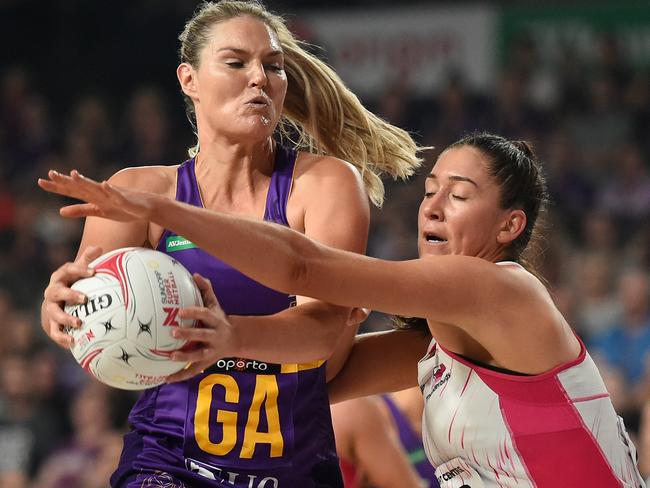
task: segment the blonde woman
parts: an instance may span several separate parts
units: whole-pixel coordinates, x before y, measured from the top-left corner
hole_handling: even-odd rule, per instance
[[[203,4],[180,35],[181,47],[177,76],[199,141],[181,165],[124,169],[109,180],[113,184],[153,193],[194,206],[281,224],[336,248],[363,253],[366,245],[369,214],[368,196],[379,205],[384,195],[379,173],[405,178],[418,166],[417,147],[408,134],[369,113],[329,67],[303,49],[280,19],[255,2],[224,1]],[[116,222],[90,217],[86,222],[77,260],[54,271],[43,302],[43,327],[52,339],[65,347],[70,342],[62,327],[76,325],[75,319],[62,311],[62,303],[85,300],[68,286],[88,273],[86,266],[99,252],[127,246],[147,246],[170,254],[193,272],[199,272],[209,279],[224,310],[253,337],[270,339],[299,323],[303,326],[288,340],[305,353],[294,357],[291,364],[282,364],[272,353],[260,358],[255,348],[246,350],[246,367],[234,369],[235,360],[216,363],[207,357],[186,371],[188,380],[145,391],[133,409],[120,463],[111,481],[112,487],[168,486],[194,488],[228,486],[245,488],[338,487],[342,485],[331,425],[326,383],[340,368],[350,350],[355,327],[346,327],[351,309],[268,289],[213,257],[185,237],[151,221]],[[309,333],[311,322],[329,324],[317,335]],[[322,360],[300,365],[303,358]],[[298,139],[291,145],[288,133]],[[283,133],[285,144],[276,142]]]

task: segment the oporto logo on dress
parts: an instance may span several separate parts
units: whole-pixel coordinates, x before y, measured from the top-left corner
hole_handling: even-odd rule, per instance
[[[261,374],[277,374],[281,372],[281,365],[279,364],[269,363],[241,358],[224,358],[219,360],[207,370],[211,373],[216,372],[224,372],[228,373],[233,372],[241,372]]]
[[[194,243],[185,238],[181,236],[168,236],[166,239],[166,252],[168,253],[197,247]]]

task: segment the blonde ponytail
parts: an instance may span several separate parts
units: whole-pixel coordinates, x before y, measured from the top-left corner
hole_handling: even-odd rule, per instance
[[[407,178],[421,165],[422,160],[417,154],[422,149],[406,131],[387,122],[366,109],[354,93],[349,90],[333,69],[307,51],[283,25],[275,27],[285,54],[285,68],[289,83],[284,109],[284,116],[280,129],[285,136],[297,134],[296,145],[314,152],[330,155],[348,161],[359,169],[372,201],[379,207],[383,202],[384,190],[380,175],[388,175],[394,178]]]

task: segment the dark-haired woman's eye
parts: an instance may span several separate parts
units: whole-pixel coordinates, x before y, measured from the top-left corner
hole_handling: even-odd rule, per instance
[[[229,61],[231,62],[226,62],[227,65],[232,68],[237,69],[242,68],[244,65],[244,63],[240,61]]]

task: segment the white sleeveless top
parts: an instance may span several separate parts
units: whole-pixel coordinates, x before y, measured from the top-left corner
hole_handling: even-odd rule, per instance
[[[523,487],[551,488],[624,487],[646,487],[636,467],[636,451],[612,405],[611,400],[596,366],[581,341],[581,352],[578,358],[543,374],[530,376],[503,373],[477,365],[440,346],[434,338],[426,355],[419,363],[418,376],[425,403],[423,415],[423,442],[429,460],[435,467],[442,488]]]

